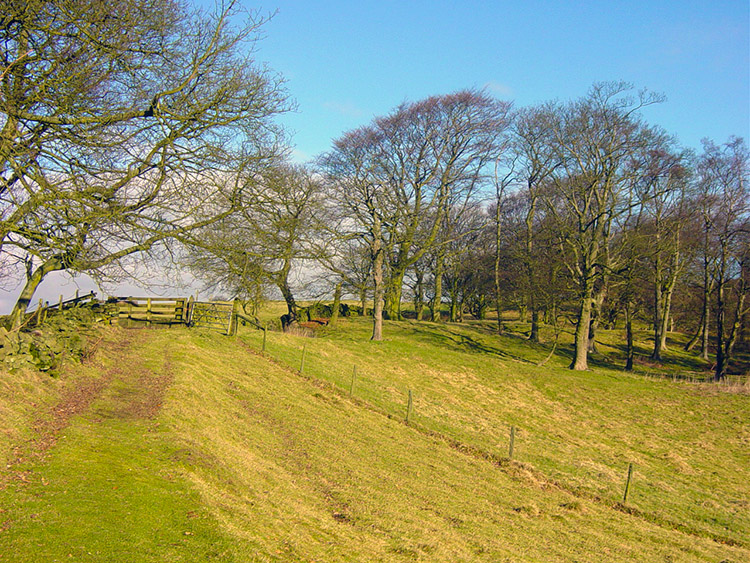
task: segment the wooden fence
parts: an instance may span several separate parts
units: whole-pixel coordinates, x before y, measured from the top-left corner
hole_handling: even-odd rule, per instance
[[[28,313],[29,321],[34,321],[37,326],[43,324],[49,314],[80,306],[92,302],[96,301],[96,293],[93,291],[87,294],[81,296],[77,290],[74,297],[65,301],[62,295],[60,295],[59,301],[53,304],[48,301],[44,303],[41,298],[36,309]]]
[[[238,305],[238,301],[196,301],[191,297],[162,298],[154,297],[126,297],[114,299],[118,308],[118,319],[153,325],[161,325],[184,324],[188,326],[212,328],[230,335],[236,334]]]
[[[107,302],[116,306],[115,318],[125,323],[137,323],[149,325],[164,325],[183,324],[189,326],[210,328],[218,330],[228,335],[236,334],[240,308],[239,301],[197,301],[190,297],[110,297]],[[59,311],[97,302],[96,293],[92,292],[81,296],[76,292],[76,296],[65,301],[61,295],[58,302],[53,304],[40,300],[37,308],[27,314],[27,323],[34,323],[38,326],[44,323],[48,315]]]
[[[188,299],[183,297],[171,298],[149,297],[125,297],[114,299],[118,309],[118,318],[132,321],[145,323],[149,325],[158,324],[182,324],[186,322],[187,314]]]

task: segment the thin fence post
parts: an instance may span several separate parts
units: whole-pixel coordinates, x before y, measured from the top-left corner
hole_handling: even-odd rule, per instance
[[[187,326],[191,326],[195,300],[194,300],[193,296],[190,296],[187,303],[186,307],[185,316],[185,323]]]
[[[60,313],[63,309],[63,295],[61,294],[59,298],[59,306],[58,311],[60,311]]]
[[[408,391],[408,399],[406,417],[406,425],[410,424],[411,414],[412,416],[413,401],[412,392],[410,388]]]
[[[267,325],[263,325],[263,332],[262,351],[264,354],[266,350],[267,332]]]
[[[301,375],[304,371],[305,360],[306,350],[306,342],[303,346],[301,362],[299,371]]]
[[[236,298],[233,302],[227,334],[230,335],[237,335],[237,324],[238,326],[237,318],[238,320],[237,314],[239,310],[239,302]]]
[[[516,427],[511,425],[510,430],[510,434],[509,451],[508,455],[509,459],[513,460],[514,451],[514,447],[516,431]]]
[[[146,310],[147,316],[147,322],[149,326],[151,325],[152,315],[152,301],[149,297],[147,300],[147,312]]]
[[[629,463],[627,476],[622,503],[625,504],[627,501],[633,470],[633,462]]]
[[[349,393],[350,396],[354,395],[353,394],[354,387],[356,375],[356,365],[354,365],[352,375],[350,388]]]
[[[36,326],[38,327],[42,324],[43,304],[43,300],[39,298],[39,302],[36,317]]]

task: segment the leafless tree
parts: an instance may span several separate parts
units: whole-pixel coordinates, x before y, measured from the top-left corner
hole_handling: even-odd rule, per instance
[[[252,51],[264,18],[248,15],[243,23],[236,3],[229,2],[212,15],[192,10],[171,0],[136,0],[48,2],[37,0],[10,0],[4,4],[0,28],[0,243],[4,254],[33,265],[11,317],[17,327],[39,283],[53,270],[70,270],[103,276],[126,257],[148,253],[228,215],[237,204],[246,181],[277,154],[282,133],[270,119],[287,106],[280,80],[253,62]]]

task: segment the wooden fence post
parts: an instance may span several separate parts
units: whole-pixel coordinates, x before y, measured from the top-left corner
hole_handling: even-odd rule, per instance
[[[408,391],[408,399],[406,417],[406,424],[409,426],[412,413],[413,403],[413,401],[412,392],[410,388]]]
[[[305,360],[306,350],[306,344],[303,345],[301,364],[300,365],[299,373],[302,374],[304,371]]]
[[[263,330],[263,335],[262,348],[261,352],[265,354],[266,349],[267,331],[267,325],[264,325]]]
[[[147,322],[149,326],[153,323],[151,323],[152,317],[152,302],[151,298],[148,298],[147,301],[147,312],[146,310],[147,316]]]
[[[63,295],[61,294],[59,298],[59,304],[58,311],[60,311],[60,313],[63,309]]]
[[[236,298],[233,302],[232,309],[230,315],[229,324],[227,334],[231,336],[237,334],[237,330],[238,320],[237,314],[239,309],[239,302]]]
[[[190,296],[187,305],[187,310],[185,313],[185,321],[187,326],[192,326],[192,320],[194,305],[194,301],[193,296]]]
[[[233,323],[233,331],[236,336],[238,334],[239,326],[239,315],[241,303],[238,299],[235,299],[233,310],[233,314],[234,318]]]
[[[514,450],[514,443],[515,441],[516,427],[511,425],[510,432],[509,452],[508,455],[509,459],[513,460]]]
[[[622,504],[626,504],[628,495],[631,481],[633,472],[633,462],[629,463],[627,476],[623,499]]]
[[[356,375],[356,365],[354,365],[352,375],[350,388],[349,393],[351,397],[353,394],[354,387]]]
[[[43,305],[43,301],[40,297],[38,307],[36,313],[36,326],[39,327],[42,323]]]

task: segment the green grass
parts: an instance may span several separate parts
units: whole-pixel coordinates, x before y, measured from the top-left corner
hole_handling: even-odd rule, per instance
[[[604,367],[581,373],[568,371],[563,353],[537,367],[549,352],[545,346],[532,346],[513,333],[498,338],[486,324],[442,325],[411,322],[386,322],[384,342],[370,343],[367,319],[347,319],[311,338],[269,332],[265,357],[259,354],[263,333],[245,326],[235,338],[199,330],[113,331],[109,348],[51,385],[72,385],[87,378],[106,377],[102,393],[63,429],[43,457],[26,455],[0,477],[0,561],[603,561],[742,561],[750,559],[748,504],[750,397],[711,386],[651,378]],[[0,421],[4,435],[25,436],[34,433],[18,418]],[[620,505],[628,462],[635,462],[635,474],[627,506]],[[506,461],[509,425],[518,426],[514,462]],[[409,389],[415,398],[411,426],[403,424]],[[357,369],[353,398],[348,396],[354,365]],[[26,387],[9,383],[20,401]],[[297,374],[305,346],[305,373]]]

